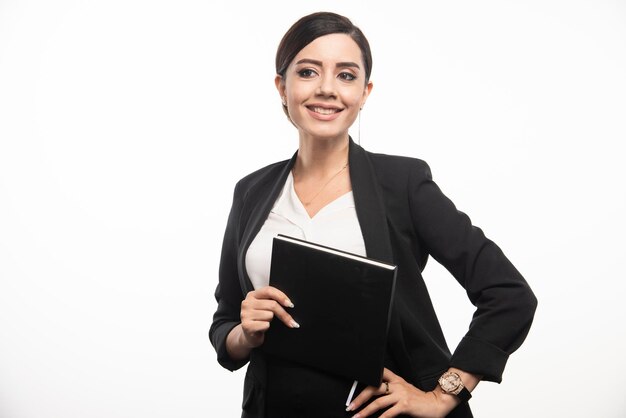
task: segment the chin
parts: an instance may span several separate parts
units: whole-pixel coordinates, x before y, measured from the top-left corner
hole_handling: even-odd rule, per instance
[[[339,132],[336,131],[332,132],[324,131],[326,132],[320,132],[318,131],[314,132],[310,131],[306,133],[315,139],[322,140],[326,140],[328,141],[333,140],[339,138],[345,138],[349,137],[347,131],[343,131]]]
[[[323,140],[330,140],[335,139],[339,137],[348,137],[348,128],[342,129],[338,129],[335,127],[331,127],[329,126],[321,129],[318,127],[306,129],[308,128],[303,129],[306,135]]]

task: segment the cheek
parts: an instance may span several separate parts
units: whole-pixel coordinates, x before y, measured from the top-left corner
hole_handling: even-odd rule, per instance
[[[314,87],[311,83],[296,82],[294,81],[288,81],[285,87],[285,91],[288,96],[294,98],[298,99],[310,96]]]
[[[348,103],[353,106],[357,106],[360,107],[360,105],[363,99],[363,92],[360,90],[356,91],[353,91],[349,93],[351,94],[345,96],[346,98],[346,103]]]
[[[352,110],[353,111],[358,112],[361,106],[362,96],[353,96],[347,104],[349,105]]]

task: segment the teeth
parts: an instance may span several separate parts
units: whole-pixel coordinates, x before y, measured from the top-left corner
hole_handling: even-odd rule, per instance
[[[337,112],[337,109],[331,109],[319,107],[313,107],[312,110],[317,113],[323,114],[324,115],[328,115],[333,114]]]

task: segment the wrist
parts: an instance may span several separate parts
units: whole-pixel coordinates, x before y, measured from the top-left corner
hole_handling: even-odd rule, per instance
[[[443,374],[442,374],[438,381],[439,388],[440,388],[443,395],[447,395],[459,401],[456,403],[467,402],[472,396],[470,392],[478,383],[478,377],[462,371],[454,369],[450,369]],[[470,381],[470,386],[468,387],[464,380]]]
[[[437,401],[437,405],[439,405],[440,416],[446,416],[460,404],[461,400],[454,395],[447,394],[443,391],[439,385],[431,392],[434,395]]]
[[[242,360],[247,358],[254,347],[248,340],[246,337],[241,324],[239,324],[233,328],[227,337],[226,345],[227,351],[230,357],[235,360]]]
[[[241,324],[240,324],[236,327],[237,329],[237,340],[239,347],[240,347],[245,350],[251,350],[256,347],[255,346],[248,338],[246,334],[243,330],[243,328]]]

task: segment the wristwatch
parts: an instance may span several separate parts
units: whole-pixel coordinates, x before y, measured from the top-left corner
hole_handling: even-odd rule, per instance
[[[458,373],[448,371],[439,378],[438,382],[442,389],[443,393],[454,395],[458,397],[462,402],[467,402],[472,396],[468,389],[464,385]]]

